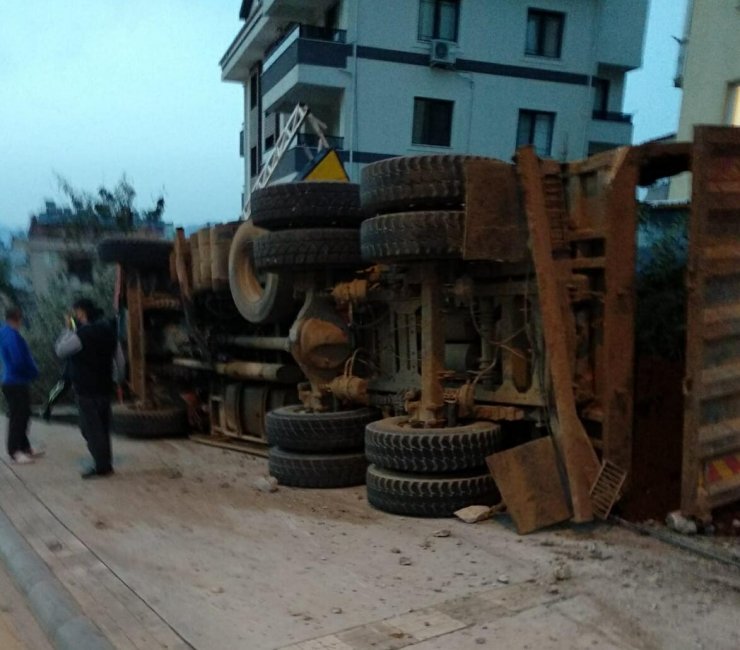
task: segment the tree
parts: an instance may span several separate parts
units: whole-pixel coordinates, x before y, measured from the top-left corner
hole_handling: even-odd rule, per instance
[[[82,232],[98,234],[102,231],[130,231],[142,229],[162,231],[162,218],[165,208],[165,199],[160,195],[150,209],[137,210],[134,205],[136,192],[124,174],[111,190],[101,185],[94,194],[74,188],[68,180],[57,174],[57,180],[61,191],[69,201],[73,216],[68,223],[70,234]]]
[[[6,257],[0,257],[0,306],[4,310],[7,304],[16,302],[18,298],[16,291],[11,281],[11,268],[9,259]]]
[[[47,392],[59,377],[62,367],[53,350],[54,343],[64,325],[64,315],[68,313],[71,305],[78,297],[91,298],[108,316],[112,315],[113,294],[115,283],[115,269],[111,266],[104,265],[95,258],[92,262],[92,282],[81,286],[73,283],[66,272],[53,279],[48,292],[36,296],[24,306],[29,324],[28,341],[39,366],[40,376],[33,389],[34,404],[44,402]],[[152,207],[140,210],[135,207],[136,192],[124,175],[113,188],[99,187],[94,194],[75,188],[63,177],[57,176],[60,189],[68,202],[68,206],[62,206],[62,212],[68,215],[62,222],[53,224],[55,235],[68,243],[96,241],[107,234],[143,230],[161,232],[163,228],[162,219],[166,203],[162,196],[158,197]],[[2,289],[2,278],[0,274],[0,292]]]

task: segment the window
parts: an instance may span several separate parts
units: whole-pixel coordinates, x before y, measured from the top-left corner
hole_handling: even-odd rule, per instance
[[[419,40],[439,39],[457,42],[458,32],[459,10],[460,0],[420,0],[418,35]]]
[[[536,151],[539,156],[545,157],[549,157],[551,153],[552,141],[555,117],[555,113],[526,110],[519,110],[519,120],[517,132],[517,147],[524,145],[530,144],[534,145]]]
[[[592,83],[594,90],[594,100],[593,111],[600,114],[605,114],[608,110],[608,103],[610,87],[610,81],[605,79],[595,78]]]
[[[258,103],[259,83],[259,74],[255,72],[250,79],[250,109],[256,108]]]
[[[89,284],[93,282],[92,269],[92,260],[89,258],[69,258],[67,261],[67,269],[68,275],[72,278],[76,278],[81,284]]]
[[[324,23],[326,28],[331,29],[338,29],[339,25],[339,1],[326,11]]]
[[[740,82],[736,83],[730,85],[728,90],[727,111],[727,115],[726,124],[732,126],[740,126]]]
[[[418,145],[443,146],[450,147],[451,139],[452,115],[454,102],[417,97],[414,101],[414,109],[412,143]]]
[[[557,12],[552,12],[534,9],[529,9],[528,13],[525,54],[553,58],[560,58],[564,23],[564,14]]]
[[[258,158],[257,147],[253,146],[250,151],[250,177],[256,177],[259,171],[258,166]]]

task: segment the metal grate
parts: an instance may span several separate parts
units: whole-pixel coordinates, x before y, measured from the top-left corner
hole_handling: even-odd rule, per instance
[[[604,461],[601,467],[598,475],[590,491],[590,497],[594,515],[599,518],[605,520],[608,518],[612,508],[621,495],[621,490],[626,478],[627,473],[619,467],[608,461]]]

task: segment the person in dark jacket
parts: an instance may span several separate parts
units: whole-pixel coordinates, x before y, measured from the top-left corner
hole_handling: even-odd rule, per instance
[[[30,385],[38,376],[39,372],[25,340],[19,331],[22,321],[22,312],[18,307],[12,307],[5,312],[6,324],[0,328],[0,357],[3,366],[2,391],[7,401],[8,411],[7,451],[12,460],[19,464],[32,463],[34,457],[41,454],[34,454],[29,442],[27,432],[31,413],[30,396]]]
[[[113,473],[110,431],[111,409],[111,397],[115,371],[122,361],[114,358],[120,353],[115,330],[104,320],[93,302],[87,299],[80,299],[73,304],[73,317],[68,318],[68,327],[56,342],[55,349],[57,356],[68,361],[69,376],[78,399],[80,429],[95,463],[81,474],[84,479],[109,475]]]

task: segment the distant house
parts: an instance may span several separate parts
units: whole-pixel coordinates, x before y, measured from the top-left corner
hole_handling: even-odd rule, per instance
[[[29,289],[36,295],[47,293],[54,279],[65,275],[74,286],[82,287],[91,283],[93,266],[96,255],[96,240],[83,231],[73,231],[74,215],[71,209],[58,207],[53,201],[46,201],[44,211],[32,217],[26,240],[16,238],[13,242],[18,255],[25,255],[26,264],[19,269],[27,280]]]

